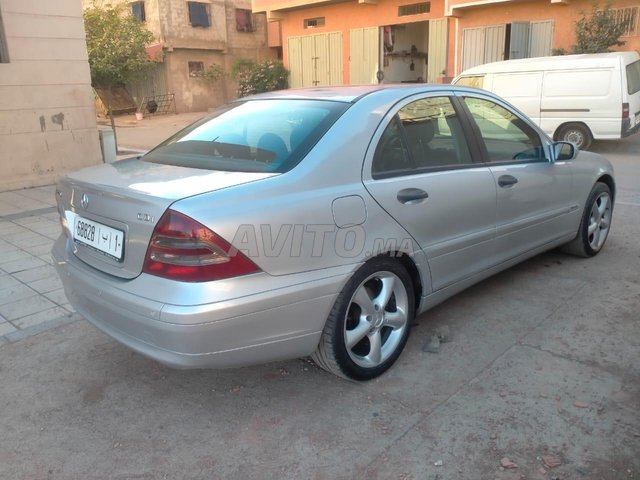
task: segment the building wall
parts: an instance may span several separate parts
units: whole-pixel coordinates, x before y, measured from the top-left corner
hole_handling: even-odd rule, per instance
[[[575,41],[575,22],[581,18],[583,12],[590,12],[592,7],[591,0],[570,0],[569,4],[552,3],[548,0],[536,0],[532,1],[515,1],[487,4],[453,10],[457,18],[452,19],[452,26],[450,30],[450,42],[449,71],[460,73],[460,69],[462,57],[462,28],[503,24],[519,21],[554,20],[555,25],[552,48],[563,48],[569,52]],[[633,50],[640,51],[640,36],[620,38],[627,43],[623,47],[613,48],[611,50]],[[612,6],[616,8],[638,6],[638,0],[616,0]],[[450,0],[451,5],[456,3]]]
[[[220,105],[234,99],[237,85],[229,76],[214,82],[189,75],[189,62],[203,62],[205,69],[215,63],[222,66],[229,74],[236,59],[247,58],[260,61],[276,57],[276,52],[267,46],[267,23],[265,14],[253,15],[254,32],[237,32],[235,12],[236,8],[251,10],[251,0],[197,0],[209,5],[210,27],[203,28],[190,25],[187,0],[145,0],[146,21],[144,26],[153,33],[157,41],[162,45],[167,92],[156,93],[175,93],[177,112],[196,111],[203,111]],[[82,0],[83,6],[87,8],[94,4],[103,5],[129,4],[130,0]],[[135,90],[149,90],[141,87]]]
[[[343,67],[344,83],[349,84],[349,30],[354,28],[375,27],[417,22],[444,17],[444,4],[440,1],[431,1],[430,13],[406,16],[398,16],[398,6],[417,2],[402,0],[379,0],[377,4],[361,4],[357,2],[349,2],[329,4],[282,12],[283,18],[281,22],[284,62],[288,66],[287,49],[287,37],[301,35],[308,35],[318,33],[341,31],[343,40]],[[304,20],[316,17],[325,17],[325,26],[310,29],[304,29]]]
[[[8,49],[9,63],[0,63],[0,191],[54,183],[59,176],[66,172],[102,162],[99,143],[80,3],[76,0],[0,0],[0,11]]]

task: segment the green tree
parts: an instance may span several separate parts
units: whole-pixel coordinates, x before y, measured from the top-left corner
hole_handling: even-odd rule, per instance
[[[572,53],[599,53],[608,52],[610,47],[615,46],[621,46],[626,43],[619,39],[628,27],[628,20],[621,20],[617,18],[611,7],[611,0],[607,1],[604,8],[600,8],[598,1],[596,0],[592,2],[592,9],[590,13],[582,12],[582,16],[579,20],[575,22],[576,44],[572,47]]]
[[[123,85],[127,82],[144,75],[150,64],[147,53],[146,48],[154,39],[153,34],[140,22],[126,11],[123,6],[105,8],[94,5],[84,11],[84,20],[89,61],[92,83],[95,87],[110,88]]]

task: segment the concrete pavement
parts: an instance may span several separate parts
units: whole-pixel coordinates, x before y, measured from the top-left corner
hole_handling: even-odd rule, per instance
[[[0,426],[0,479],[94,480],[115,479],[334,479],[521,480],[605,480],[640,479],[640,240],[640,137],[616,143],[596,143],[593,149],[607,155],[617,168],[618,194],[610,238],[603,252],[593,259],[580,259],[553,252],[541,255],[461,293],[417,319],[406,349],[397,365],[381,378],[366,384],[353,384],[328,375],[304,359],[225,371],[180,371],[168,369],[127,350],[80,319],[62,297],[48,261],[48,249],[59,228],[53,205],[53,187],[0,193],[0,303],[1,327],[10,330],[0,338]],[[433,331],[446,325],[453,337],[435,354],[423,351]],[[562,464],[551,469],[543,463],[547,454]],[[503,468],[502,459],[517,464],[517,468]]]

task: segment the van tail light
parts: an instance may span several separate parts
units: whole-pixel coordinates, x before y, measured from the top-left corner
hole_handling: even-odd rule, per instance
[[[185,282],[203,282],[217,280],[259,272],[260,270],[249,258],[235,249],[231,252],[232,246],[211,230],[187,216],[169,208],[160,219],[153,232],[144,262],[143,272],[162,277]]]
[[[629,103],[623,103],[622,106],[622,118],[624,119],[629,118]]]

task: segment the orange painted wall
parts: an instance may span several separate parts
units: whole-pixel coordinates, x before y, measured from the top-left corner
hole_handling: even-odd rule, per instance
[[[549,0],[538,0],[522,2],[512,2],[469,8],[455,11],[459,18],[451,20],[449,30],[450,50],[448,71],[460,74],[462,35],[462,28],[503,24],[518,21],[547,20],[555,19],[555,26],[553,40],[553,48],[563,48],[568,51],[575,42],[574,23],[582,16],[582,12],[591,12],[591,0],[570,0],[569,5],[551,4]],[[640,36],[621,38],[627,43],[623,46],[614,50],[635,50],[640,52]],[[612,6],[615,8],[638,6],[638,0],[616,0]],[[457,48],[457,68],[454,72],[454,61]],[[456,20],[458,33],[456,42]]]
[[[349,83],[349,30],[355,28],[390,25],[423,21],[443,17],[443,2],[431,2],[431,11],[425,14],[397,17],[398,6],[417,2],[402,0],[380,0],[377,5],[361,4],[354,2],[349,2],[326,5],[298,10],[283,12],[285,16],[281,23],[283,44],[283,51],[284,63],[288,66],[287,37],[341,31],[343,44],[343,77],[345,85]],[[311,29],[304,29],[304,18],[325,17],[325,26]]]

